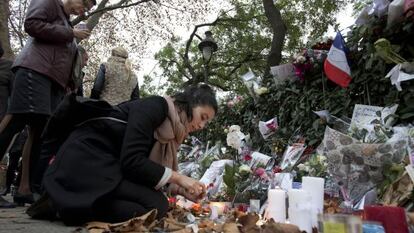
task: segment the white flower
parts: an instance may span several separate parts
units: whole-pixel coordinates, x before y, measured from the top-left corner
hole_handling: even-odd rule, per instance
[[[303,56],[299,56],[296,58],[296,62],[299,63],[304,63],[306,60],[307,59]]]
[[[229,133],[227,136],[226,141],[228,146],[229,146],[237,150],[241,147],[241,141],[237,134],[238,133]]]
[[[306,166],[304,164],[300,164],[297,166],[300,171],[304,171]]]
[[[241,165],[239,168],[239,173],[241,174],[246,173],[250,173],[252,172],[251,168],[247,165]]]
[[[318,162],[319,160],[322,164],[325,160],[326,162],[327,157],[326,159],[326,156],[321,155],[317,155]]]
[[[261,88],[255,89],[255,93],[260,96],[260,95],[264,94],[268,92],[268,88],[264,87],[259,87]]]
[[[227,145],[233,148],[238,150],[240,149],[242,145],[242,141],[245,137],[245,136],[240,130],[240,126],[236,125],[233,125],[229,128],[229,132],[226,139]]]
[[[231,125],[233,126],[230,126],[229,130],[230,134],[232,132],[241,131],[241,130],[240,126],[236,125]]]

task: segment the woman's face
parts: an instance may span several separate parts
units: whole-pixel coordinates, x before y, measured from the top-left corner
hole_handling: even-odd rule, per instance
[[[214,118],[215,114],[214,108],[210,106],[206,105],[202,106],[198,106],[193,108],[192,113],[193,117],[191,121],[192,122],[188,122],[187,129],[189,133],[203,129],[209,121],[210,121]]]

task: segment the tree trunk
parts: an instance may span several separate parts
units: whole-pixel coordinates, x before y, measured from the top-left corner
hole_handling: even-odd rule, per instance
[[[281,16],[280,10],[274,5],[273,0],[263,0],[264,10],[265,10],[265,14],[270,24],[273,31],[273,35],[270,53],[269,53],[267,61],[267,66],[264,77],[267,77],[270,73],[270,67],[279,65],[281,61],[284,42],[287,29],[285,24]]]
[[[8,26],[8,18],[10,13],[9,8],[9,0],[1,0],[0,3],[0,41],[5,53],[3,57],[9,59],[13,59],[14,57],[13,51],[11,50],[10,41],[10,36]]]

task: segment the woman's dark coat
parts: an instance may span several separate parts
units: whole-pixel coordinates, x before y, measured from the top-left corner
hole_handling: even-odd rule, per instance
[[[129,122],[125,124],[109,120],[101,120],[93,121],[79,127],[72,133],[59,150],[58,154],[46,172],[44,178],[44,186],[60,216],[64,220],[84,222],[89,220],[93,214],[92,207],[96,200],[114,190],[121,180],[125,179],[138,184],[143,184],[149,187],[155,187],[163,175],[166,168],[148,159],[150,152],[155,141],[154,136],[154,131],[166,118],[168,111],[168,105],[163,97],[151,97],[144,99],[126,102],[119,105],[119,110],[114,110],[109,116]]]

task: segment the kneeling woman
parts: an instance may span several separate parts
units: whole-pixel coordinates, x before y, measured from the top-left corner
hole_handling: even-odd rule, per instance
[[[110,114],[109,118],[87,122],[76,129],[61,147],[55,159],[46,172],[43,181],[44,187],[60,217],[68,225],[80,224],[94,220],[113,222],[124,221],[137,215],[142,215],[153,209],[158,209],[158,217],[164,216],[168,207],[168,201],[160,189],[168,184],[168,190],[174,194],[180,194],[195,202],[205,194],[205,185],[189,177],[177,173],[177,151],[178,147],[189,133],[202,129],[215,115],[217,111],[217,104],[214,93],[206,84],[198,87],[193,87],[171,97],[153,97],[122,103]]]

